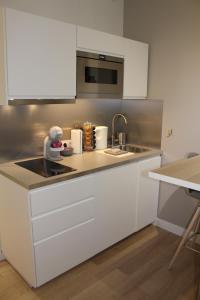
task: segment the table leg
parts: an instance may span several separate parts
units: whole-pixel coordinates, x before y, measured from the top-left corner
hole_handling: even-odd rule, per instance
[[[198,207],[192,218],[192,219],[189,224],[179,244],[177,248],[175,253],[172,258],[168,268],[170,270],[172,267],[177,257],[181,250],[188,238],[195,224],[198,220],[198,219],[200,216],[200,207]]]

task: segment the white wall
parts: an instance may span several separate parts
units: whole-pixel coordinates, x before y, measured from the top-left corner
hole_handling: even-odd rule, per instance
[[[145,41],[150,43],[150,56],[149,85],[148,94],[151,99],[164,99],[164,117],[163,124],[162,145],[165,155],[165,162],[172,161],[184,157],[188,152],[195,151],[200,153],[200,0],[169,0],[165,1],[155,0],[125,0],[124,19],[124,32],[125,36],[135,39]],[[160,196],[160,217],[168,221],[181,226],[185,226],[194,208],[195,201],[186,196],[183,189],[178,189],[170,185],[162,184]],[[173,128],[173,135],[167,139],[167,128]]]
[[[99,30],[119,35],[123,35],[123,12],[124,0],[0,0],[0,5],[25,11],[44,16],[53,18],[71,23],[93,28]]]

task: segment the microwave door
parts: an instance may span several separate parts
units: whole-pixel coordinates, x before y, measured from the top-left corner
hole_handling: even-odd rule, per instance
[[[77,87],[78,95],[83,95],[101,97],[105,97],[114,98],[122,96],[123,80],[123,64],[119,63],[112,62],[78,57],[77,81]]]

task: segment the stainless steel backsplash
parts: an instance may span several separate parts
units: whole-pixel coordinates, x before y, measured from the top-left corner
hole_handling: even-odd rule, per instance
[[[139,143],[159,148],[161,144],[162,116],[162,101],[140,100],[123,100],[78,99],[74,103],[64,104],[13,106],[0,106],[0,134],[1,138],[0,149],[0,162],[37,155],[41,155],[43,148],[43,141],[48,132],[49,128],[55,124],[63,128],[71,127],[76,123],[81,123],[86,121],[90,121],[97,125],[105,125],[109,127],[109,136],[111,133],[111,123],[113,115],[118,112],[122,112],[128,116],[128,142]]]
[[[131,142],[157,148],[161,148],[162,124],[163,102],[158,100],[123,100],[122,107],[122,113],[126,114],[128,121],[128,140]]]

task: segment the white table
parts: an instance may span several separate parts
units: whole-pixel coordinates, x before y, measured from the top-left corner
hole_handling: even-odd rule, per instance
[[[149,172],[149,176],[152,178],[179,186],[184,187],[198,191],[200,191],[200,155],[187,159],[184,159],[176,161],[153,171]]]
[[[200,191],[200,155],[187,159],[178,160],[163,167],[149,172],[149,177],[165,182],[182,187],[188,188],[196,191]],[[170,269],[178,255],[184,245],[186,245],[190,238],[192,233],[198,233],[200,222],[200,204],[196,210],[186,230],[172,259],[170,263],[169,268]],[[190,249],[196,252],[200,253],[200,252],[196,250],[193,246],[186,246]]]

